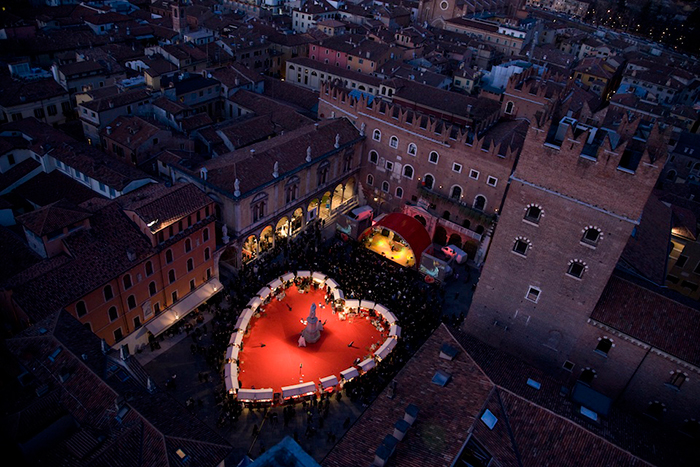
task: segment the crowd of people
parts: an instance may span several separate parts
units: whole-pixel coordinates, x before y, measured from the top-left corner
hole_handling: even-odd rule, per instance
[[[344,241],[338,237],[323,242],[319,225],[313,225],[294,239],[278,239],[273,250],[242,267],[236,278],[227,285],[223,299],[227,303],[213,307],[214,316],[211,322],[212,344],[204,348],[194,345],[193,350],[204,354],[212,370],[220,372],[224,362],[225,351],[238,316],[258,290],[271,280],[287,272],[301,270],[321,271],[337,281],[347,298],[367,299],[383,304],[396,316],[402,328],[402,336],[394,350],[373,370],[345,384],[344,388],[347,396],[366,405],[379,393],[403,364],[420,346],[440,322],[444,290],[439,284],[426,284],[418,271],[402,267],[364,248],[352,240]],[[218,400],[222,408],[219,421],[220,427],[236,421],[244,408],[241,404],[222,390]],[[308,424],[313,431],[325,416],[320,410],[315,424]],[[263,404],[248,404],[251,409],[266,410]],[[317,407],[315,397],[308,402],[310,407]],[[294,409],[286,409],[284,414],[294,414]]]

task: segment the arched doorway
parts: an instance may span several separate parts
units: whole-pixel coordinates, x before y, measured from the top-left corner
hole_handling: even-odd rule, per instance
[[[269,225],[265,227],[260,235],[260,252],[264,252],[269,250],[274,247],[274,231],[272,225]]]
[[[319,206],[320,204],[318,199],[312,199],[307,208],[307,221],[310,221],[315,219],[320,216],[319,215]]]
[[[291,223],[291,234],[294,235],[300,231],[303,225],[303,211],[301,207],[295,210],[292,216]]]
[[[459,248],[461,248],[462,244],[462,240],[460,235],[454,233],[450,235],[448,242],[448,244],[453,245]]]
[[[326,192],[323,196],[320,204],[319,215],[322,220],[328,219],[330,217],[331,207],[331,202],[332,196],[330,192]]]
[[[482,211],[485,209],[486,203],[486,199],[485,197],[481,195],[477,195],[475,198],[473,206],[476,210]]]
[[[343,196],[344,188],[342,184],[339,184],[335,189],[333,195],[331,205],[331,211],[339,206],[343,203]]]
[[[354,178],[350,178],[346,183],[343,196],[343,202],[348,202],[355,194],[355,186],[356,186]]]
[[[423,226],[425,226],[427,225],[427,221],[426,220],[423,216],[419,215],[416,215],[413,217],[423,224]]]
[[[445,229],[441,226],[437,226],[435,230],[435,235],[434,233],[433,241],[437,244],[442,246],[446,245],[447,239],[447,234]]]
[[[290,235],[289,226],[289,219],[285,216],[280,219],[277,223],[275,229],[275,236],[279,238],[285,238]]]
[[[250,235],[246,240],[243,245],[242,254],[242,260],[244,264],[253,260],[257,257],[258,253],[258,238],[254,235]]]

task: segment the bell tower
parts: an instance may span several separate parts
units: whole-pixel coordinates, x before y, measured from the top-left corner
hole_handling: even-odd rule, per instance
[[[187,22],[186,15],[185,6],[182,0],[176,0],[171,4],[172,16],[173,30],[177,32],[181,35],[186,32],[187,26]]]

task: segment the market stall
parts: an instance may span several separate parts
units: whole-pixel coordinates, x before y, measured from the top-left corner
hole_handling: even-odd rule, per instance
[[[370,357],[359,363],[358,367],[359,366],[361,370],[365,373],[367,372],[376,366],[376,361],[371,357]]]
[[[316,393],[316,384],[313,382],[309,382],[307,383],[302,383],[295,385],[282,387],[282,398],[285,400],[292,398],[297,398],[302,397]]]
[[[326,391],[331,391],[335,389],[335,388],[338,384],[338,378],[334,375],[326,377],[320,379],[320,384],[321,390]]]
[[[397,341],[396,339],[389,337],[375,353],[375,355],[380,361],[386,358],[396,345]]]
[[[269,388],[263,389],[239,389],[237,396],[238,400],[242,402],[272,402],[274,396],[273,389]]]

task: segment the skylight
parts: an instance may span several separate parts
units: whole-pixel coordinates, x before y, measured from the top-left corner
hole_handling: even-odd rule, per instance
[[[484,413],[481,417],[481,421],[491,430],[493,429],[496,424],[498,420],[494,414],[488,409],[486,409]]]

